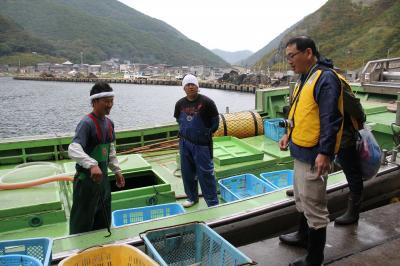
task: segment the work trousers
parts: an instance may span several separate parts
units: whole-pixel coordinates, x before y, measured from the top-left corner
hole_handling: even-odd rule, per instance
[[[294,159],[294,196],[297,210],[305,215],[309,227],[313,229],[319,229],[327,226],[329,222],[329,213],[327,207],[327,198],[326,194],[327,176],[317,176],[317,172],[310,164]]]
[[[361,195],[363,191],[363,182],[361,170],[360,159],[355,145],[340,149],[337,157],[340,164],[346,177],[349,187],[350,191],[354,194]]]
[[[70,216],[70,234],[76,234],[106,228],[110,226],[111,216],[111,196],[109,180],[107,176],[104,176],[100,184],[95,183],[90,177],[86,177],[83,179],[75,178],[73,186],[73,203]]]
[[[185,139],[181,138],[180,143],[180,150],[181,170],[185,193],[190,201],[197,202],[198,200],[198,183],[199,181],[203,196],[208,206],[218,205],[218,200],[216,186],[216,181],[214,173],[214,167],[211,155],[210,146],[197,145]]]

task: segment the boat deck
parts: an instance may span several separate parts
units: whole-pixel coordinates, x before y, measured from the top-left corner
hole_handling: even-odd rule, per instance
[[[50,237],[54,239],[53,254],[53,258],[58,259],[84,248],[102,243],[135,243],[140,241],[139,234],[147,230],[155,228],[173,225],[179,223],[198,221],[205,221],[208,223],[215,223],[223,219],[232,219],[236,216],[258,211],[266,206],[287,206],[293,204],[293,198],[288,198],[285,194],[285,190],[279,190],[273,192],[230,203],[226,203],[214,208],[206,208],[205,203],[202,198],[198,204],[191,208],[187,209],[185,214],[157,219],[150,222],[143,222],[112,229],[113,235],[109,238],[104,238],[105,230],[95,231],[80,235],[72,236],[68,236],[68,222],[65,218],[61,221],[54,221],[35,228],[25,228],[17,230],[8,230],[1,233],[1,240],[13,239],[17,239],[29,237]],[[161,156],[145,157],[145,160],[150,164],[154,171],[158,172],[170,185],[176,196],[183,195],[182,179],[174,175],[177,166],[176,161],[176,153],[172,153]],[[245,139],[248,144],[257,147],[261,147],[264,153],[268,152],[274,154],[277,150],[277,143],[264,139],[264,135]],[[276,154],[271,164],[276,167],[290,168],[291,162],[290,156],[286,153]],[[343,173],[339,172],[330,175],[328,181],[328,188],[345,186],[346,182]],[[267,169],[269,164],[265,160],[260,160]],[[123,159],[124,163],[121,165],[128,165],[131,161]],[[258,167],[258,162],[256,162],[254,167]],[[64,212],[61,208],[58,212]],[[7,227],[11,228],[11,224]]]
[[[398,249],[400,245],[400,203],[393,203],[361,214],[358,224],[347,226],[335,226],[333,222],[330,223],[327,230],[327,240],[325,248],[325,265],[333,265],[337,266],[342,265],[400,265],[400,253]],[[258,265],[265,265],[274,266],[287,265],[299,256],[303,256],[306,252],[303,248],[291,247],[280,243],[278,237],[269,239],[239,247],[239,249],[254,260],[258,262]]]

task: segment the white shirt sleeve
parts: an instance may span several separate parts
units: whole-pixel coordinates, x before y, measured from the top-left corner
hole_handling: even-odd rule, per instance
[[[110,145],[109,162],[108,166],[114,174],[115,173],[121,172],[121,168],[120,168],[118,159],[117,158],[116,152],[115,143],[111,143]]]
[[[83,167],[83,168],[88,169],[93,166],[98,165],[98,162],[94,159],[90,157],[87,153],[85,153],[81,145],[78,143],[73,142],[69,145],[68,150],[68,154],[70,158]]]

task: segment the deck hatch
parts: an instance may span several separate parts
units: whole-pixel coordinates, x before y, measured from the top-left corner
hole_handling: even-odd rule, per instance
[[[260,151],[251,146],[246,143],[235,137],[227,136],[222,137],[218,137],[214,138],[214,161],[219,165],[226,165],[238,163],[258,160],[262,160],[264,155],[263,152]]]

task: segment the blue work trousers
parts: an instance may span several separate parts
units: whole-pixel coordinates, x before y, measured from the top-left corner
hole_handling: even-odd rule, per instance
[[[185,193],[190,201],[197,202],[198,200],[198,186],[197,179],[200,184],[203,196],[208,206],[213,206],[218,205],[218,201],[213,161],[211,157],[210,146],[197,145],[187,140],[181,138],[180,143],[180,150],[181,170]]]

